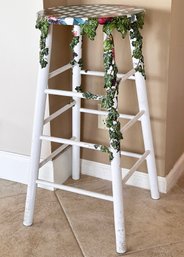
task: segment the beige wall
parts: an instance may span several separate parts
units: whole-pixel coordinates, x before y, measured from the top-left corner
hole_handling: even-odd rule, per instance
[[[181,155],[184,151],[184,89],[184,67],[183,63],[184,57],[184,39],[183,20],[184,0],[173,0],[172,3],[171,29],[170,50],[169,54],[170,58],[169,60],[168,87],[167,113],[166,126],[166,155],[165,160],[166,164],[166,168],[165,170],[166,174],[170,171],[176,161]]]
[[[20,1],[1,1],[1,9],[0,22],[1,26],[0,55],[0,125],[0,150],[5,151],[23,154],[30,154],[30,150],[34,104],[35,96],[37,71],[38,65],[38,40],[39,34],[37,30],[35,30],[35,19],[37,10],[42,9],[42,0],[30,1],[18,0]]]
[[[144,50],[147,78],[147,84],[151,115],[151,121],[153,132],[157,164],[159,175],[165,176],[172,167],[184,150],[183,133],[184,124],[182,120],[183,100],[184,93],[183,86],[183,40],[184,36],[181,29],[182,12],[184,5],[183,0],[172,0],[172,11],[171,7],[171,0],[157,0],[153,1],[141,0],[124,0],[123,3],[136,6],[141,6],[146,9],[145,24],[143,32],[144,40]],[[26,11],[17,16],[18,6],[3,2],[1,19],[3,38],[0,42],[0,58],[3,62],[0,68],[1,89],[0,110],[0,150],[30,155],[31,134],[36,86],[38,41],[38,31],[34,29],[35,19],[35,13],[43,7],[41,1],[31,2],[29,4],[19,1],[21,10]],[[52,69],[67,63],[71,57],[68,45],[71,40],[71,27],[56,26],[54,30],[54,52],[52,58]],[[102,57],[102,34],[98,28],[98,35],[94,42],[84,41],[85,50],[83,54],[86,67],[99,70],[103,68]],[[84,115],[82,128],[83,140],[88,140],[97,143],[107,143],[107,133],[103,130],[97,129],[97,119],[89,115]],[[136,97],[133,83],[127,82],[120,91],[120,111],[131,113],[137,111]],[[119,35],[115,32],[116,54],[119,71],[126,71],[131,65],[128,44],[127,40],[122,41]],[[143,148],[139,125],[136,125],[134,129],[126,134],[122,144],[123,148],[141,152]],[[52,133],[57,136],[62,135],[69,137],[71,133],[71,113],[66,113],[65,117],[59,119],[52,124]],[[71,88],[71,73],[67,72],[64,77],[60,76],[52,80],[52,88]],[[99,1],[44,0],[45,7],[67,4],[86,3],[99,3]],[[108,162],[108,158],[101,154],[91,151],[82,151],[83,158],[97,161]],[[84,78],[83,82],[84,88],[93,88],[94,92],[98,91],[103,82],[95,78]],[[50,99],[52,112],[70,100],[55,97]],[[6,13],[13,18],[16,29],[12,29],[12,22],[7,20]],[[89,101],[83,105],[98,108],[95,104]],[[122,164],[127,167],[130,165],[130,160],[124,159]],[[114,4],[122,4],[120,0],[115,0]],[[110,0],[105,0],[100,3],[111,3]]]
[[[143,32],[144,40],[144,50],[147,78],[148,97],[149,97],[152,126],[154,138],[154,142],[156,153],[157,164],[159,175],[164,176],[165,172],[165,149],[167,98],[168,84],[169,51],[170,31],[170,17],[171,1],[163,1],[129,0],[122,3],[142,7],[146,8],[145,24]],[[102,33],[100,27],[94,43],[84,39],[83,58],[85,64],[85,68],[99,70],[103,70],[102,53]],[[97,143],[107,144],[108,139],[107,131],[103,130],[97,128],[97,117],[92,115],[82,115],[83,122],[82,129],[82,140]],[[131,68],[130,50],[129,49],[128,40],[122,40],[119,34],[115,32],[116,55],[119,71],[124,72]],[[133,83],[127,82],[120,91],[120,111],[132,114],[137,111],[137,107],[135,89]],[[125,134],[122,144],[123,149],[141,152],[143,151],[143,147],[141,131],[138,124],[131,131]],[[98,78],[84,78],[82,84],[86,90],[92,90],[96,93],[102,93],[103,80]],[[108,157],[101,153],[89,150],[82,150],[82,158],[108,163]],[[92,101],[84,101],[83,106],[91,108],[97,108],[97,103]],[[64,3],[62,1],[52,1],[45,0],[46,6],[52,6]],[[60,120],[56,121],[52,131],[58,135],[61,134],[61,130],[58,130]],[[99,3],[99,1],[67,1],[67,4],[80,3]],[[128,167],[132,164],[132,160],[124,158],[122,166]],[[65,32],[65,40],[69,42],[70,34],[69,30]],[[59,98],[53,100],[55,108],[61,102]],[[119,4],[123,1],[114,1],[115,4]],[[69,128],[70,121],[67,126],[65,121],[65,128]],[[107,0],[100,3],[112,3]],[[58,80],[55,85],[61,85]],[[59,48],[57,54],[59,56]],[[69,129],[66,130],[70,133]]]

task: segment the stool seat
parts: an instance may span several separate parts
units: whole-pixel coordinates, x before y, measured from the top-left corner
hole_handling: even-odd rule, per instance
[[[89,19],[93,18],[98,19],[98,24],[103,24],[112,19],[115,17],[130,16],[130,17],[138,13],[140,13],[144,12],[144,9],[137,8],[123,5],[112,5],[96,4],[94,5],[76,5],[66,6],[52,7],[38,12],[38,17],[40,18],[45,17],[51,25],[52,24],[73,25],[78,25],[85,24]]]

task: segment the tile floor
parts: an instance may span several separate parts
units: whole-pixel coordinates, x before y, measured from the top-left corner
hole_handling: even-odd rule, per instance
[[[3,180],[0,180],[0,257],[114,257],[119,256],[115,253],[114,246],[114,234],[112,210],[112,203],[71,193],[63,192],[58,190],[53,192],[42,189],[38,189],[34,220],[34,225],[30,227],[24,227],[22,224],[26,189],[25,185]],[[128,186],[124,187],[126,225],[127,243],[128,251],[124,256],[131,257],[184,257],[184,176],[173,189],[172,191],[165,195],[161,195],[161,200],[151,200],[149,191],[144,190]],[[110,182],[82,175],[82,179],[78,182],[73,182],[70,178],[66,183],[86,189],[104,193],[111,193],[111,186]]]

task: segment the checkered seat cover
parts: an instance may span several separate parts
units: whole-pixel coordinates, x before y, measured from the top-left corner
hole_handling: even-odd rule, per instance
[[[95,4],[93,5],[78,5],[64,6],[52,7],[39,12],[38,14],[38,18],[40,18],[45,17],[51,25],[52,24],[74,25],[79,25],[84,24],[86,23],[88,19],[93,18],[98,19],[99,23],[101,24],[105,23],[106,19],[125,16],[130,17],[134,16],[136,14],[144,12],[144,9],[122,5],[109,5],[99,4]]]

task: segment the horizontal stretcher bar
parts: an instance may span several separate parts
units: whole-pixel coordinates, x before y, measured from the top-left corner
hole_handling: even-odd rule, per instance
[[[48,117],[44,120],[44,125],[51,121],[60,115],[74,106],[76,102],[74,101],[72,102],[71,103],[66,105],[55,112]]]
[[[137,161],[132,167],[129,171],[127,175],[123,178],[123,183],[126,183],[128,180],[137,169],[145,160],[150,153],[150,152],[148,149]]]
[[[40,163],[39,168],[40,168],[44,165],[49,161],[52,160],[57,156],[63,152],[66,148],[70,146],[71,145],[64,144],[59,147],[54,151],[46,158]],[[71,140],[73,139],[75,138],[71,138]]]
[[[75,141],[75,139],[67,139],[55,137],[47,136],[44,135],[40,137],[40,139],[52,142],[58,143],[71,145],[75,145],[77,146],[86,148],[94,150],[99,150],[95,148],[95,144],[83,142],[79,141],[81,142]]]
[[[130,121],[125,124],[121,130],[122,134],[123,133],[134,125],[142,116],[145,112],[146,111],[140,111],[138,114],[133,117]]]
[[[68,64],[64,66],[57,69],[56,70],[49,73],[49,79],[54,77],[66,71],[71,68],[72,68],[72,65],[70,64]]]
[[[84,108],[80,108],[80,112],[85,113],[100,115],[102,115],[107,116],[108,114],[108,112],[107,111],[103,111],[91,109]],[[136,116],[134,115],[120,114],[119,113],[119,118],[128,119],[132,119]]]
[[[135,74],[135,70],[133,69],[128,72],[124,74],[122,74],[118,73],[117,76],[117,77],[122,79],[122,81],[129,79],[131,80],[135,80],[135,77],[133,75]],[[87,75],[100,77],[104,77],[105,73],[103,72],[97,71],[81,70],[81,75]]]
[[[55,137],[47,136],[48,135],[44,135],[39,138],[42,140],[46,140],[46,141],[58,143],[63,144],[70,145],[74,145],[85,148],[93,150],[97,150],[100,151],[100,149],[96,149],[95,146],[95,144],[84,142],[79,141],[75,141],[75,139],[67,139]],[[139,158],[143,155],[142,154],[134,153],[125,151],[121,151],[121,155],[127,156],[128,157]]]
[[[49,95],[65,96],[74,97],[85,98],[83,95],[83,93],[74,92],[70,91],[62,90],[50,89],[46,89],[44,92]],[[95,100],[99,100],[104,96],[99,96],[99,98],[97,99],[92,99]]]
[[[108,195],[98,193],[89,191],[82,189],[69,186],[58,184],[54,183],[41,180],[37,180],[36,182],[37,184],[46,186],[53,187],[57,189],[59,189],[70,192],[75,193],[82,195],[88,196],[104,200],[113,201],[113,197]]]

